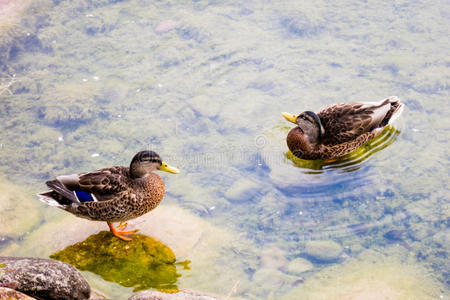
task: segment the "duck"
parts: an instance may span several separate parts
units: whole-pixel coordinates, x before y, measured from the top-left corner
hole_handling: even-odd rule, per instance
[[[297,157],[306,160],[317,160],[334,161],[343,156],[357,149],[365,143],[379,135],[385,127],[393,123],[402,113],[404,106],[397,96],[392,96],[378,102],[342,103],[334,104],[324,107],[317,112],[305,111],[297,115],[284,112],[282,114],[285,119],[297,125],[297,126],[291,129],[286,138],[287,145],[290,151]]]
[[[158,170],[176,174],[180,172],[177,168],[171,166],[164,162],[155,151],[145,150],[137,153],[131,161],[130,166],[116,166],[105,168],[90,172],[57,176],[55,179],[45,182],[49,190],[38,194],[39,200],[51,206],[55,206],[79,217],[94,221],[105,221],[113,235],[125,241],[131,241],[131,235],[139,229],[126,231],[127,225],[126,221],[136,218],[152,210],[160,204],[163,199],[165,191],[165,184],[161,177],[153,171]],[[113,222],[120,222],[118,228],[114,227]]]

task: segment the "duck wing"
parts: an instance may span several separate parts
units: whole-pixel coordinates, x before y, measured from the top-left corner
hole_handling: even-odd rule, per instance
[[[121,192],[127,189],[127,184],[129,183],[128,168],[124,167],[111,167],[87,173],[74,174],[59,176],[54,180],[46,182],[46,184],[51,190],[51,191],[41,194],[54,199],[60,204],[81,203],[112,200],[117,197],[120,197]]]
[[[344,103],[332,105],[324,108],[317,113],[325,130],[323,141],[324,144],[335,145],[353,140],[363,134],[386,125],[383,121],[391,108],[391,104],[389,99],[386,99],[380,102],[358,103]]]
[[[88,173],[80,174],[79,178],[78,185],[81,190],[85,192],[97,194],[102,198],[104,198],[100,196],[104,196],[112,194],[116,194],[123,191],[127,188],[129,183],[128,168],[124,167],[110,167],[112,168],[107,168]],[[100,199],[97,200],[101,201]]]

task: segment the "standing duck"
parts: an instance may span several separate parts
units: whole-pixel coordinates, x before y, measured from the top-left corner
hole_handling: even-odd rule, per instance
[[[157,153],[150,151],[141,151],[134,156],[129,167],[123,166],[115,166],[98,170],[93,172],[59,176],[55,180],[47,181],[46,184],[51,190],[38,194],[40,200],[52,206],[56,206],[82,218],[97,221],[106,221],[112,234],[123,240],[130,241],[132,239],[126,236],[132,234],[138,230],[125,231],[127,225],[123,222],[140,216],[157,207],[162,200],[165,192],[164,181],[153,171],[159,170],[177,174],[179,170],[166,164]],[[116,229],[112,223],[120,221],[120,225]]]
[[[365,143],[380,134],[386,126],[392,123],[401,113],[404,106],[396,96],[392,96],[379,102],[355,103],[343,103],[327,106],[323,108],[316,113],[309,111],[302,112],[298,115],[294,115],[287,113],[281,113],[287,120],[298,125],[290,131],[287,137],[287,143],[288,147],[293,154],[301,159],[312,160],[333,160],[345,155],[358,148]]]

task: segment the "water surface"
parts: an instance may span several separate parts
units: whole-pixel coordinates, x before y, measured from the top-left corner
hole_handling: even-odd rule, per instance
[[[25,14],[9,46],[10,55],[2,57],[0,86],[8,88],[0,91],[0,173],[31,196],[24,201],[39,213],[34,223],[24,231],[6,232],[0,246],[0,253],[10,251],[12,243],[20,247],[29,235],[67,213],[34,202],[33,194],[44,189],[44,181],[61,174],[85,171],[117,164],[126,165],[138,150],[154,149],[168,162],[179,167],[183,172],[177,176],[163,175],[167,191],[163,205],[182,207],[217,228],[224,228],[250,245],[244,249],[224,244],[219,258],[204,263],[217,278],[208,283],[183,278],[195,277],[195,266],[180,278],[180,286],[251,299],[278,299],[328,268],[336,267],[371,251],[398,258],[399,262],[423,267],[439,287],[430,296],[448,297],[449,255],[449,112],[450,46],[448,40],[450,5],[444,1],[388,2],[343,1],[338,4],[322,1],[307,4],[296,1],[252,1],[240,2],[196,1],[183,3],[135,1],[36,1]],[[290,126],[281,116],[282,111],[296,113],[343,101],[377,101],[395,94],[407,105],[402,117],[379,138],[344,160],[330,164],[292,160],[284,142]],[[342,258],[330,264],[313,261],[313,269],[301,275],[290,272],[288,266],[295,258],[304,258],[305,243],[312,240],[334,241],[343,247]],[[91,276],[88,280],[108,296],[125,299],[133,291]],[[237,274],[225,274],[224,264],[232,260]],[[27,220],[27,215],[16,208],[14,220]],[[0,217],[12,216],[11,210],[1,210]],[[25,254],[35,255],[23,245]],[[399,235],[385,234],[395,229]]]

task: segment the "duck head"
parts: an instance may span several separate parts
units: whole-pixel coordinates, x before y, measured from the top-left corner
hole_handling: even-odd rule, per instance
[[[298,115],[294,115],[287,113],[282,113],[283,116],[289,121],[297,125],[297,127],[293,128],[289,133],[287,137],[287,144],[292,153],[300,158],[302,152],[303,153],[313,151],[317,146],[325,132],[320,119],[317,114],[311,111],[305,111]]]
[[[146,151],[141,151],[136,154],[133,158],[130,165],[130,176],[133,178],[143,178],[148,176],[152,171],[159,170],[177,174],[180,172],[177,168],[170,166],[162,160],[160,156],[154,151],[144,150]]]

